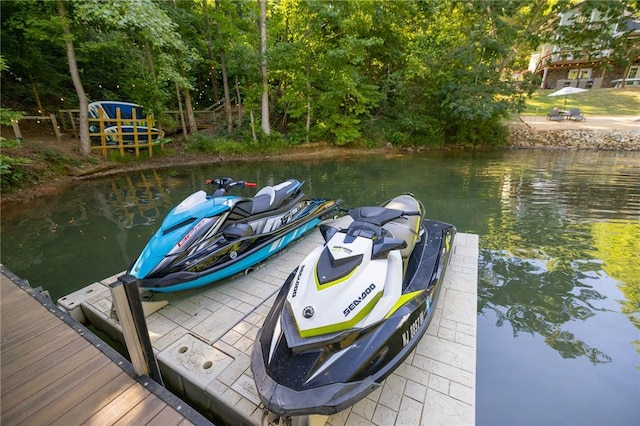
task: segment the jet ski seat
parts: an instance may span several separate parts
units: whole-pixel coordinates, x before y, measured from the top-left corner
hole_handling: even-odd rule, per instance
[[[403,259],[407,259],[411,255],[419,236],[420,216],[414,215],[410,216],[404,216],[387,223],[382,227],[391,233],[394,238],[403,239],[407,245],[404,249],[401,249],[401,255]],[[386,208],[407,211],[421,211],[421,206],[415,199],[407,195],[401,195],[391,200],[388,204],[384,206]]]
[[[278,208],[288,196],[292,189],[292,186],[296,184],[296,181],[291,179],[274,186],[266,186],[259,190],[253,198],[251,214],[257,214]]]

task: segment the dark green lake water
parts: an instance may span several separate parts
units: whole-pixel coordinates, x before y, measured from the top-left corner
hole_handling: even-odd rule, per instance
[[[19,213],[6,208],[1,217],[1,262],[34,287],[42,286],[56,299],[96,281],[125,270],[141,250],[169,210],[189,194],[203,188],[205,179],[224,176],[258,182],[259,186],[274,184],[291,177],[306,181],[306,192],[313,196],[342,198],[347,206],[378,204],[400,193],[410,191],[424,202],[429,217],[455,224],[460,232],[480,234],[477,355],[477,424],[483,425],[640,425],[640,153],[521,150],[517,151],[432,153],[384,157],[372,156],[314,161],[215,165],[141,172],[81,183],[53,197],[35,202]],[[248,188],[237,194],[252,195]]]

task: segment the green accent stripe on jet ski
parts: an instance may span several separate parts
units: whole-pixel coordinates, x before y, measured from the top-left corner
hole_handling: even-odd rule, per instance
[[[424,216],[424,214],[421,203],[418,203],[418,210],[420,214],[419,219],[420,217],[420,219],[416,221],[416,227],[413,233],[413,243],[414,247],[417,242],[420,235],[420,229],[422,225],[422,219]]]
[[[341,283],[350,279],[354,275],[358,268],[355,268],[345,276],[330,282],[323,284],[319,283],[318,274],[317,268],[319,267],[317,261],[314,267],[313,275],[317,291],[319,291]]]
[[[350,320],[321,327],[305,330],[301,330],[298,324],[298,328],[301,337],[305,338],[337,332],[352,328],[373,310],[377,302],[382,296],[382,292],[380,292],[371,299],[367,305],[366,305]]]
[[[421,293],[425,291],[423,290],[420,290],[413,292],[402,295],[398,300],[394,306],[393,306],[385,317],[385,319],[389,318],[394,312],[406,303],[413,298],[417,296]]]

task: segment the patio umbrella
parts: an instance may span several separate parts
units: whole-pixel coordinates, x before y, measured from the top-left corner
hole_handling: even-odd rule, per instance
[[[564,108],[566,111],[566,101],[567,95],[575,94],[580,93],[587,91],[587,89],[578,88],[574,87],[565,87],[548,95],[549,96],[563,96],[565,97],[563,110]]]

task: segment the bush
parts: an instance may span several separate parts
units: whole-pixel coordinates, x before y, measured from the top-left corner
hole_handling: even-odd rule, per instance
[[[5,154],[6,150],[18,148],[21,146],[21,141],[17,140],[6,141],[0,137],[0,147],[4,152],[0,154],[0,181],[4,190],[21,184],[25,176],[25,171],[23,166],[30,164],[32,160],[22,157],[12,157]]]
[[[215,138],[201,134],[193,134],[188,140],[185,145],[185,149],[189,152],[195,152],[211,154],[225,154],[229,155],[238,154],[243,154],[248,151],[246,145],[230,139],[222,138]]]
[[[11,110],[6,108],[0,108],[0,124],[10,126],[12,123],[12,121],[17,121],[21,119],[25,112]]]
[[[21,166],[29,164],[31,160],[24,158],[13,158],[0,153],[0,180],[3,188],[15,186],[22,182],[24,175],[24,171]]]
[[[446,142],[460,146],[486,145],[493,146],[504,146],[507,142],[509,133],[507,127],[500,123],[495,121],[481,122],[476,120],[472,122],[464,122],[454,128],[450,128],[448,134],[452,136]]]
[[[244,141],[235,140],[228,137],[214,137],[201,134],[193,134],[187,141],[184,148],[189,152],[196,152],[221,155],[241,155],[254,152],[267,153],[271,153],[280,152],[284,149],[291,146],[282,134],[278,132],[272,132],[270,135],[260,134],[255,142],[249,134],[235,136],[244,136]]]

